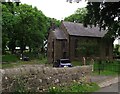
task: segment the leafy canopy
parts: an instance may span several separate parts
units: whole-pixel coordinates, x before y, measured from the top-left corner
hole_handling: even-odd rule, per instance
[[[2,4],[2,30],[3,36],[2,34],[3,46],[4,52],[7,45],[11,51],[14,52],[16,46],[20,46],[22,52],[24,51],[26,46],[28,46],[34,50],[35,49],[39,49],[41,46],[45,37],[45,35],[47,31],[47,27],[46,27],[47,22],[46,18],[47,18],[42,12],[35,7],[33,8],[32,6],[25,4],[21,4],[18,6],[15,5],[17,4],[10,2],[12,3],[7,3],[7,2],[4,4]]]
[[[87,13],[85,17],[83,22],[84,24],[84,26],[91,25],[95,25],[96,27],[96,25],[100,27],[100,29],[103,29],[109,31],[107,35],[106,36],[110,38],[117,38],[115,37],[120,36],[120,1],[118,2],[104,2],[105,1],[103,0],[103,2],[102,1],[100,2],[88,2],[86,9],[87,9]],[[66,1],[71,3],[74,1],[72,0],[68,0]],[[75,2],[80,3],[81,0],[75,0]],[[75,17],[76,16],[70,18],[69,16],[70,19],[73,18],[71,19],[75,18],[76,20],[77,16]],[[88,0],[84,0],[86,1]],[[115,0],[117,1],[119,0]]]
[[[85,15],[87,14],[87,9],[85,8],[78,8],[75,12],[75,13],[65,18],[64,20],[67,21],[79,23],[83,23]]]
[[[109,31],[108,33],[109,37],[115,38],[116,37],[120,35],[120,2],[89,2],[86,8],[87,8],[88,12],[84,20],[84,24],[90,24],[90,25],[92,24],[96,26],[97,24],[100,28],[101,29],[107,30]]]

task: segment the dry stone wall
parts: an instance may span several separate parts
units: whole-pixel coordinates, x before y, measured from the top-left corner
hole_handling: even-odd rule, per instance
[[[59,68],[47,67],[38,65],[30,66],[27,65],[22,67],[9,69],[2,69],[0,70],[0,74],[2,74],[2,91],[5,92],[14,92],[20,90],[35,91],[37,92],[45,90],[52,86],[60,86],[69,85],[74,81],[83,81],[83,78],[86,78],[85,81],[89,81],[90,80],[89,77],[92,69],[91,66],[80,66],[69,68]]]

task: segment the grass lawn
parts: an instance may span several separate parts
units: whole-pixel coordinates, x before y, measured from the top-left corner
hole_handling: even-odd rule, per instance
[[[17,67],[22,65],[33,64],[47,64],[48,66],[47,61],[47,59],[45,58],[41,58],[43,59],[36,59],[28,61],[23,61],[19,60],[15,62],[7,62],[2,64],[2,68],[4,69],[5,68],[12,68]]]
[[[3,55],[2,58],[2,62],[9,62],[7,63],[12,62],[16,62],[20,59],[15,55]]]
[[[113,60],[115,61],[111,62],[107,62],[107,64],[104,60],[102,63],[103,64],[99,66],[98,62],[96,61],[95,60],[94,66],[94,70],[92,74],[93,75],[106,75],[106,76],[109,75],[114,75],[115,76],[119,74],[120,72],[120,61]],[[78,61],[73,61],[72,64],[74,66],[81,66],[82,64],[82,62]],[[101,67],[100,70],[101,68],[100,74],[99,73],[99,67]],[[89,64],[89,62],[86,63]]]
[[[71,62],[73,66],[82,66],[82,62],[78,61],[75,61]]]
[[[107,70],[103,70],[105,71],[101,71],[99,75],[99,71],[95,71],[91,74],[94,76],[94,75],[98,75],[109,76],[109,75],[116,76],[118,75],[118,72],[109,71]]]
[[[103,61],[101,66],[100,64],[99,66],[98,62],[95,62],[94,66],[94,70],[93,74],[100,75],[119,75],[120,73],[120,68],[119,70],[120,66],[120,62],[115,60],[112,62],[107,62]],[[100,68],[100,73],[99,71]]]
[[[73,66],[82,66],[84,64],[82,62],[78,61],[73,61],[71,62]],[[89,65],[89,62],[86,62],[86,65]]]

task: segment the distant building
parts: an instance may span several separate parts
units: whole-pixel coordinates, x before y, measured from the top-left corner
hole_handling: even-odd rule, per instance
[[[97,27],[91,27],[93,28],[87,27],[87,28],[83,26],[83,25],[79,23],[67,22],[62,22],[60,28],[56,28],[55,30],[50,32],[49,34],[48,41],[48,53],[47,51],[48,58],[48,62],[51,63],[61,58],[69,58],[71,61],[76,60],[82,60],[82,57],[93,57],[89,54],[90,50],[92,52],[94,53],[94,58],[98,58],[105,59],[106,57],[110,59],[112,59],[113,47],[113,41],[112,39],[108,40],[107,41],[104,37],[107,32],[105,31],[99,31],[99,28]],[[88,44],[86,45],[95,44],[92,49],[92,51],[89,48],[85,50],[83,48],[86,48],[82,45],[84,45]],[[84,51],[82,50],[86,51],[87,54],[81,53]],[[97,52],[99,53],[96,53]]]

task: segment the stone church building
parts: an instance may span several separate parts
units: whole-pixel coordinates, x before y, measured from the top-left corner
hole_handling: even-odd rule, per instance
[[[82,60],[83,57],[88,57],[104,59],[106,58],[108,59],[112,59],[113,44],[113,40],[108,40],[104,37],[107,32],[103,30],[100,31],[98,27],[94,27],[94,25],[92,28],[88,26],[89,27],[84,27],[83,24],[70,22],[65,22],[63,21],[60,26],[60,27],[55,29],[55,30],[50,32],[49,34],[48,41],[48,49],[47,53],[48,57],[48,62],[51,63],[59,59],[63,58],[67,58],[71,60],[71,61],[78,60]]]

